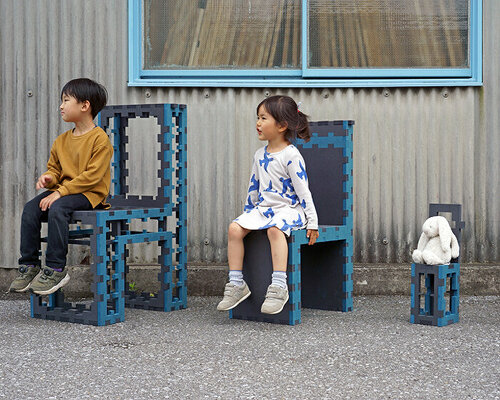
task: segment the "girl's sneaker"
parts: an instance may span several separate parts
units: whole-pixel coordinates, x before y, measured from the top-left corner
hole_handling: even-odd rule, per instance
[[[226,284],[224,294],[223,300],[217,305],[217,310],[222,311],[227,311],[232,309],[249,297],[251,293],[246,282],[241,286],[236,285],[230,282]]]
[[[60,288],[67,284],[70,279],[69,275],[66,268],[62,272],[56,271],[49,267],[45,267],[42,274],[40,276],[36,281],[31,284],[30,290],[34,293],[40,295],[45,295],[52,294]]]
[[[288,290],[287,288],[283,288],[277,285],[270,285],[267,291],[265,300],[262,305],[261,312],[267,314],[277,314],[281,312],[288,301],[289,297]]]
[[[20,293],[25,292],[29,289],[35,278],[39,274],[40,270],[40,266],[25,265],[21,265],[18,269],[19,274],[14,280],[11,284],[9,288],[9,292],[18,292]]]

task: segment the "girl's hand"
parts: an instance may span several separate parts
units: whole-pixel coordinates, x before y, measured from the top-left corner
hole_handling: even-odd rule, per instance
[[[49,195],[41,200],[39,204],[41,210],[44,211],[51,207],[52,204],[61,197],[60,193],[57,191],[55,191]]]
[[[41,175],[38,179],[38,180],[36,184],[36,190],[46,187],[46,185],[50,183],[52,180],[53,179],[51,175],[45,174],[46,175]]]
[[[316,241],[316,240],[319,236],[319,231],[317,230],[307,230],[306,237],[309,238],[309,245],[313,245]]]

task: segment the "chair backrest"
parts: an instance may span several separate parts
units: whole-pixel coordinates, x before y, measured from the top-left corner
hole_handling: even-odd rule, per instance
[[[186,105],[179,104],[140,104],[138,105],[117,105],[104,107],[99,116],[99,125],[105,130],[110,127],[110,118],[114,118],[112,131],[113,135],[113,146],[114,152],[112,164],[113,168],[113,175],[112,179],[113,193],[109,201],[112,207],[134,207],[147,208],[151,207],[166,208],[172,207],[174,194],[181,197],[186,193],[187,157],[186,153],[187,113]],[[127,130],[129,120],[136,118],[148,118],[155,117],[160,128],[159,133],[153,133],[160,144],[160,151],[157,158],[161,163],[157,173],[160,181],[156,196],[146,196],[130,195],[128,182],[129,168],[134,166],[128,166],[129,155],[127,148],[128,139]]]
[[[305,161],[309,184],[317,212],[320,225],[341,225],[352,224],[353,192],[352,178],[353,164],[352,156],[353,148],[352,136],[354,121],[322,121],[320,122],[310,122],[311,138],[307,143],[300,139],[295,142]]]
[[[453,232],[456,237],[459,245],[461,241],[461,231],[465,226],[465,222],[461,220],[461,204],[448,204],[430,203],[429,206],[429,217],[440,215],[441,213],[446,214],[451,214],[451,218],[450,225]]]

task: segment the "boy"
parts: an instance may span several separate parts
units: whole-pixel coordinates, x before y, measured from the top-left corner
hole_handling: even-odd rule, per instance
[[[108,208],[106,201],[110,186],[110,163],[113,152],[112,146],[106,133],[94,124],[94,119],[107,102],[107,92],[103,86],[89,79],[79,78],[68,82],[62,89],[60,110],[63,121],[74,123],[74,128],[58,136],[52,146],[46,172],[38,178],[35,189],[48,188],[26,204],[23,211],[21,225],[21,257],[19,261],[19,274],[10,286],[9,291],[22,292],[29,290],[36,294],[43,295],[51,294],[69,282],[69,276],[65,268],[69,234],[69,222],[74,210],[90,210],[97,207]],[[41,269],[39,256],[41,221],[48,221],[48,239],[46,253],[46,268]]]

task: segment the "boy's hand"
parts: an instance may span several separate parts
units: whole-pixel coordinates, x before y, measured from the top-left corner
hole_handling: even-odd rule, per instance
[[[317,230],[307,230],[306,237],[309,238],[309,245],[313,245],[316,241],[316,240],[319,236],[319,231]]]
[[[41,200],[39,205],[41,210],[44,211],[51,207],[52,204],[61,197],[60,193],[57,191],[55,191],[49,195]]]
[[[51,175],[45,174],[46,175],[41,175],[38,179],[38,180],[36,184],[36,190],[46,187],[46,185],[50,183],[52,180],[53,179]]]

